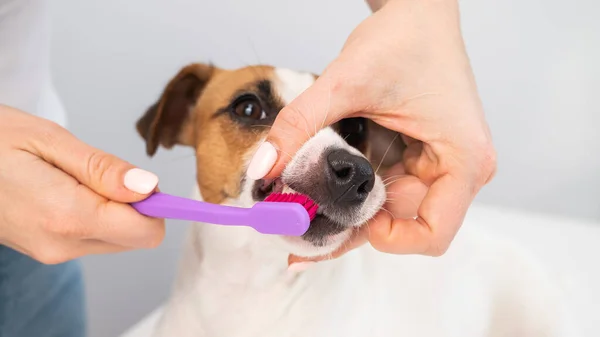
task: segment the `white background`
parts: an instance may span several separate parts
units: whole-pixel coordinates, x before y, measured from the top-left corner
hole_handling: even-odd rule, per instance
[[[301,1],[253,0],[154,0],[104,1],[53,0],[53,68],[56,85],[69,114],[71,131],[85,141],[159,174],[163,191],[184,196],[189,194],[194,183],[194,161],[190,150],[161,151],[153,160],[146,158],[143,144],[135,132],[134,122],[157,97],[166,82],[187,62],[211,61],[220,66],[231,67],[262,63],[319,73],[338,52],[348,34],[370,12],[362,0],[307,0]],[[461,3],[464,34],[499,156],[498,177],[478,196],[478,202],[556,215],[600,220],[600,109],[596,103],[600,85],[600,4],[594,0],[468,0]],[[185,224],[170,221],[166,241],[159,249],[84,259],[88,289],[92,337],[114,336],[140,318],[164,299],[169,290]]]

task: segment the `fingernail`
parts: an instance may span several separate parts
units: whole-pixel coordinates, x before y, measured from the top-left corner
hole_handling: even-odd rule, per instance
[[[277,159],[277,152],[275,148],[272,144],[268,142],[264,142],[257,150],[254,155],[251,161],[246,173],[248,177],[254,180],[262,179],[272,168],[275,163]]]
[[[306,270],[316,263],[314,262],[309,261],[305,262],[299,262],[293,263],[288,266],[288,271],[291,272],[301,272]]]
[[[133,168],[126,172],[124,179],[124,183],[125,187],[133,192],[141,194],[147,194],[153,191],[156,187],[158,183],[158,177],[154,174],[150,172],[137,168]]]

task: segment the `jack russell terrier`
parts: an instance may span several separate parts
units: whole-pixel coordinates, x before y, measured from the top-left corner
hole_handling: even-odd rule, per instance
[[[402,157],[402,142],[391,132],[361,118],[346,119],[318,132],[297,152],[280,177],[274,181],[254,181],[244,175],[251,156],[264,139],[278,112],[315,81],[316,75],[267,66],[253,66],[229,70],[203,64],[191,64],[182,69],[168,84],[161,96],[137,123],[137,130],[145,140],[147,155],[154,155],[159,146],[170,148],[177,144],[194,147],[196,156],[197,182],[196,199],[213,203],[250,207],[271,193],[290,190],[306,194],[319,204],[319,213],[304,236],[293,238],[260,234],[251,228],[222,226],[198,223],[191,225],[175,285],[155,332],[156,337],[446,337],[550,337],[567,336],[564,311],[558,289],[534,260],[517,247],[469,228],[462,228],[449,250],[441,257],[383,254],[366,244],[334,260],[320,262],[305,270],[288,270],[288,254],[307,257],[329,254],[345,243],[354,229],[367,223],[387,200],[384,182],[372,166],[381,163],[384,169]]]

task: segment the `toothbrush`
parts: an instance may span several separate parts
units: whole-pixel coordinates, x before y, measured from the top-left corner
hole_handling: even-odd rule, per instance
[[[250,208],[237,207],[214,204],[175,196],[164,193],[157,192],[145,199],[131,204],[139,213],[151,217],[201,222],[231,226],[248,226],[263,234],[274,234],[290,236],[301,236],[307,231],[311,221],[316,215],[317,205],[307,197],[299,194],[293,194],[297,197],[285,197],[281,194],[275,193],[263,202],[259,202]]]

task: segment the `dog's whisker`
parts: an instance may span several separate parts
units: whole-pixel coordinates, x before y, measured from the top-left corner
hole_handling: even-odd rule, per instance
[[[294,108],[293,107],[292,111],[299,115],[303,120],[305,125],[305,131],[308,138],[309,138],[313,137],[311,136],[309,131],[310,129],[309,123],[307,119],[298,109]]]
[[[389,180],[402,177],[405,175],[393,175],[388,177],[387,177],[384,179],[382,179],[382,182],[385,183],[388,181],[391,181]]]
[[[384,207],[382,206],[381,208],[382,210],[387,212],[388,213],[389,213],[393,220],[396,220],[396,218],[394,214],[390,211]]]
[[[313,135],[317,133],[317,117],[315,105],[307,103],[306,106],[307,109],[312,113],[313,119],[311,125],[312,123],[313,129]]]
[[[347,250],[348,246],[349,248],[348,240],[345,240],[343,241],[341,246],[343,250]],[[331,252],[330,255],[333,255]]]
[[[385,187],[387,188],[389,185],[394,184],[394,183],[399,181],[403,179],[401,178],[396,179],[391,181],[389,181],[384,184],[384,188]]]
[[[268,76],[266,72],[263,68],[259,67],[253,66],[246,61],[240,60],[242,59],[238,56],[237,55],[238,60],[247,66],[257,77],[262,78],[267,78]],[[247,36],[248,43],[256,60],[256,65],[261,65],[262,63],[259,56],[254,44],[250,36]]]
[[[419,205],[416,201],[412,199],[407,196],[400,193],[394,193],[398,198],[403,199],[403,200],[408,202],[417,208],[419,207]],[[387,199],[386,202],[390,201],[393,202],[397,202],[400,200],[396,199]]]
[[[385,158],[392,146],[396,140],[399,134],[400,133],[396,133],[394,137],[388,146],[386,150],[383,155],[381,160],[375,171],[375,174],[377,174],[380,168],[383,163]]]
[[[386,194],[389,194],[400,195],[400,196],[409,194],[410,193],[402,192],[403,193],[397,192],[386,192]],[[418,193],[414,193],[412,194],[416,194]]]
[[[313,108],[311,110],[313,115],[313,119],[314,133],[315,135],[317,132],[317,123],[316,110],[313,105]]]
[[[251,49],[256,59],[257,64],[261,64],[261,62],[256,49],[252,40],[250,36],[247,37]],[[256,70],[257,70],[256,67],[250,67],[252,68]]]
[[[263,125],[259,124],[257,125],[253,125],[252,127],[271,129],[274,128],[281,131],[282,132],[286,135],[291,137],[292,135],[293,134],[289,132],[283,128],[270,125]],[[294,143],[300,146],[304,145],[298,141],[294,140],[293,141]]]
[[[331,83],[332,82],[328,81],[329,88],[328,93],[328,104],[321,126],[321,130],[324,126],[331,108]]]
[[[293,156],[289,154],[289,153],[280,149],[279,152],[286,154],[290,159],[293,159]]]
[[[419,94],[413,96],[406,99],[404,103],[410,102],[410,101],[414,100],[427,96],[440,95],[439,93],[435,92],[427,92]]]

